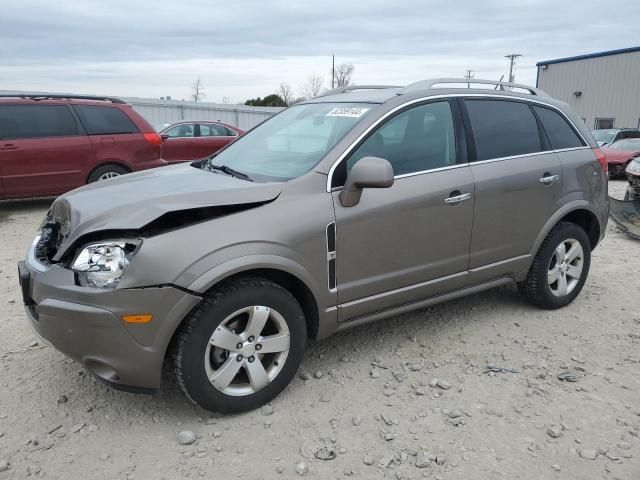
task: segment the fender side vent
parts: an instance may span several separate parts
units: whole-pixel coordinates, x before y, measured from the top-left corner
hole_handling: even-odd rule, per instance
[[[336,290],[336,226],[334,221],[333,223],[328,224],[326,228],[327,256],[328,268],[327,266],[328,278],[328,287],[330,291]]]

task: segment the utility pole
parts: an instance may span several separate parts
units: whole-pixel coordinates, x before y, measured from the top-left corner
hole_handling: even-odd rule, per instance
[[[509,81],[509,83],[513,83],[514,81],[513,69],[515,62],[515,61],[518,57],[522,57],[522,55],[520,54],[509,54],[511,55],[506,55],[505,58],[509,58],[510,60]]]
[[[332,89],[336,88],[335,87],[335,54],[332,54],[332,82],[331,80]]]
[[[465,77],[468,81],[469,80],[475,77],[473,75],[473,70],[468,69],[467,68]],[[468,83],[467,86],[467,88],[470,88],[470,83]]]

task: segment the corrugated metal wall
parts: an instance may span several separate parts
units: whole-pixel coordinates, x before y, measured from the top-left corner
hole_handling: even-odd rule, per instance
[[[583,118],[590,129],[594,128],[596,118],[615,118],[615,127],[640,127],[640,51],[565,62],[538,66],[538,86],[552,96],[568,103]],[[579,96],[574,92],[582,92]]]
[[[283,109],[276,107],[253,107],[240,105],[219,104],[204,102],[152,99],[133,97],[119,97],[132,105],[135,110],[147,119],[154,127],[159,128],[164,124],[184,120],[215,120],[237,126],[242,129],[248,130]]]
[[[247,130],[260,123],[283,109],[279,107],[254,107],[242,105],[219,104],[206,102],[199,102],[133,97],[118,97],[127,102],[153,126],[160,129],[165,123],[171,123],[182,120],[214,120],[237,126],[243,130]],[[0,90],[0,94],[45,95],[53,92],[42,92],[7,90]]]

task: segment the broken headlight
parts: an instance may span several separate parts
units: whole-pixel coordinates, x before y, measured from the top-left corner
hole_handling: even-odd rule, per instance
[[[72,265],[72,270],[76,273],[80,285],[102,288],[115,288],[126,270],[129,263],[138,250],[141,244],[141,240],[116,240],[93,243],[85,246],[76,257]]]
[[[634,175],[640,175],[640,159],[633,159],[628,165],[626,169],[626,173]]]

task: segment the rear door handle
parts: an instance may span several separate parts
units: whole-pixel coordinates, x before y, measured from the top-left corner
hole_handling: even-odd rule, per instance
[[[560,175],[550,175],[540,178],[539,182],[547,185],[558,181],[560,177],[558,176]]]
[[[472,193],[463,193],[465,194],[461,194],[453,196],[448,197],[444,199],[444,203],[447,204],[457,204],[470,199],[472,195],[470,194]]]
[[[19,148],[19,147],[13,144],[5,144],[1,146],[0,145],[0,150],[14,150]]]

